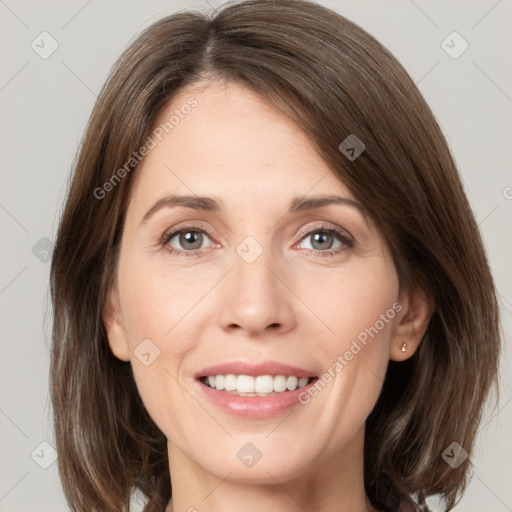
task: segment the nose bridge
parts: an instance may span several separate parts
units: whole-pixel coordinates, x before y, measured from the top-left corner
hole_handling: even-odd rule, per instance
[[[250,333],[254,334],[270,326],[286,329],[290,327],[293,322],[293,313],[291,309],[289,293],[284,285],[275,274],[280,274],[276,270],[279,265],[279,258],[272,252],[271,236],[265,236],[265,241],[260,242],[254,237],[248,236],[234,248],[232,264],[233,268],[222,298],[222,322],[224,327],[236,326]]]
[[[265,238],[265,242],[261,243],[252,236],[247,236],[235,249],[234,259],[233,280],[234,292],[243,303],[256,305],[258,301],[264,300],[268,303],[274,300],[276,293],[278,294],[275,275],[270,270],[276,262],[272,252],[270,237]]]
[[[279,291],[277,290],[275,274],[270,269],[277,263],[273,261],[271,249],[267,248],[263,250],[261,254],[252,261],[251,259],[254,255],[255,247],[249,247],[242,257],[238,252],[234,265],[234,278],[236,282],[235,286],[239,294],[240,298],[261,297],[262,299],[264,294],[267,300],[271,300]],[[246,250],[248,245],[245,245]]]

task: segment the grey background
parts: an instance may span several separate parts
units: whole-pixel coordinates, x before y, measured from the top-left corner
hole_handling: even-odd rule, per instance
[[[65,194],[65,185],[78,145],[97,94],[117,56],[141,29],[163,16],[190,6],[206,7],[206,2],[72,0],[68,1],[0,0],[1,69],[0,82],[2,163],[0,197],[0,220],[2,232],[2,264],[0,268],[0,306],[2,337],[0,366],[0,455],[0,512],[68,511],[59,482],[56,462],[51,463],[52,448],[41,443],[54,444],[48,396],[48,374],[51,319],[47,284],[49,268],[47,246],[54,239]],[[512,82],[510,21],[512,17],[511,0],[472,1],[380,0],[321,1],[360,25],[389,48],[409,72],[431,106],[444,131],[462,175],[468,195],[481,228],[500,295],[506,346],[501,365],[501,393],[497,410],[487,409],[478,438],[474,475],[466,493],[456,511],[512,511],[512,438],[512,375],[510,362],[512,293],[511,261],[512,167]],[[458,31],[470,47],[455,60],[440,45],[451,32]],[[59,46],[46,60],[33,50],[31,43],[42,45],[39,34],[46,30]],[[45,52],[50,48],[50,40],[45,38]]]

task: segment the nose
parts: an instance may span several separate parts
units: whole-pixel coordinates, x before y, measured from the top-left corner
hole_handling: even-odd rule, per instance
[[[272,258],[271,251],[264,250],[256,260],[250,263],[235,253],[233,260],[233,268],[221,288],[220,311],[220,320],[222,328],[229,331],[239,331],[240,335],[256,337],[267,332],[284,333],[294,328],[296,318],[294,311],[293,295],[286,280],[284,268],[278,267],[276,260]]]

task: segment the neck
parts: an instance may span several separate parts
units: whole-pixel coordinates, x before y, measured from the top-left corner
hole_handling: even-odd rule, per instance
[[[341,453],[337,453],[328,459],[323,458],[305,468],[297,468],[296,474],[288,478],[278,474],[279,460],[265,468],[264,475],[256,481],[248,481],[241,476],[235,474],[236,469],[228,468],[222,469],[216,474],[207,471],[193,461],[173,443],[168,442],[169,461],[173,496],[165,512],[185,511],[190,512],[238,512],[242,509],[246,512],[259,512],[263,510],[278,510],[282,512],[302,512],[306,510],[314,510],[320,512],[375,512],[368,502],[364,488],[363,456],[364,440],[364,426]]]

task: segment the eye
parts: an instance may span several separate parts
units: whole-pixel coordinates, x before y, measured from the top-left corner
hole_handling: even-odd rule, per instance
[[[159,243],[166,248],[172,254],[187,256],[197,256],[205,248],[204,244],[209,237],[206,229],[195,226],[185,226],[163,235],[163,236]]]
[[[321,256],[332,256],[343,252],[354,246],[353,245],[353,238],[346,232],[340,228],[321,226],[315,226],[314,228],[302,233],[303,236],[302,241],[311,240],[310,247],[305,247],[305,249]]]
[[[319,256],[334,256],[347,250],[354,246],[354,239],[344,230],[337,227],[329,227],[320,225],[301,232],[302,237],[299,246],[310,238],[309,247],[302,248],[307,251]],[[169,253],[179,256],[192,257],[197,257],[204,251],[207,241],[210,237],[209,231],[206,227],[190,226],[183,226],[164,234],[159,241],[159,245],[165,247]]]

